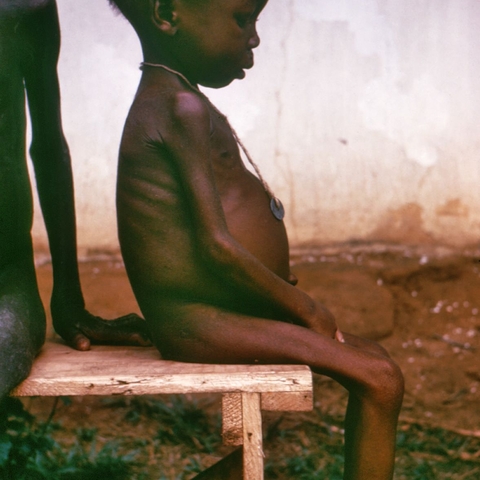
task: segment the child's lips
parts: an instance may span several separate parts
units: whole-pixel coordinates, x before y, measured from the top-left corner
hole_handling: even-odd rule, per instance
[[[243,67],[245,69],[249,69],[253,67],[254,63],[254,57],[252,52],[248,52],[246,58],[246,60]]]
[[[245,61],[242,62],[242,66],[239,69],[235,78],[242,79],[246,76],[244,69],[245,70],[252,68],[254,64],[254,59],[253,55],[250,51],[246,56]]]

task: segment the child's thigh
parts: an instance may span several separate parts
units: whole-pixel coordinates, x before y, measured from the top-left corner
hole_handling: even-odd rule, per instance
[[[273,320],[251,317],[203,304],[192,304],[164,310],[164,318],[169,318],[160,325],[151,326],[154,341],[165,358],[179,361],[209,363],[221,363],[302,364],[309,365],[314,372],[327,375],[335,379],[350,389],[370,385],[396,367],[388,357],[359,340],[356,344],[344,344],[300,326]]]
[[[390,358],[390,356],[386,350],[380,345],[374,341],[369,339],[362,338],[348,333],[342,332],[346,343],[349,345],[354,346],[363,350],[366,350],[376,354]]]

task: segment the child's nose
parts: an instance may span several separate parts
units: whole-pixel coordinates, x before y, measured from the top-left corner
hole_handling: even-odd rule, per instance
[[[260,42],[260,39],[256,30],[255,26],[253,26],[253,30],[249,40],[248,45],[250,49],[253,49],[259,46]]]

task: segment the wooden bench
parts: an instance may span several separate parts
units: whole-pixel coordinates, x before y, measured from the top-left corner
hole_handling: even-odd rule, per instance
[[[240,451],[222,460],[224,469],[229,457],[243,455],[243,480],[263,480],[262,418],[260,410],[295,411],[312,410],[312,376],[309,367],[296,365],[225,365],[191,364],[162,360],[156,348],[95,346],[88,352],[78,352],[59,342],[48,341],[35,361],[30,376],[12,392],[12,396],[62,396],[215,393],[222,393],[222,432],[224,445],[243,446]],[[216,478],[215,466],[198,475],[197,479]]]

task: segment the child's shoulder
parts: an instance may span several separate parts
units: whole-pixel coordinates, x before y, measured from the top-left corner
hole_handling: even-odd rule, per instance
[[[138,122],[138,120],[148,123],[152,122],[157,123],[165,128],[196,129],[204,127],[210,128],[211,124],[210,109],[209,102],[203,94],[190,88],[176,85],[175,87],[159,84],[154,84],[139,88],[130,112],[130,116],[134,116]]]
[[[212,122],[208,100],[201,93],[181,85],[166,85],[159,82],[142,84],[141,83],[129,112],[125,127],[128,137],[135,136],[145,137],[162,144],[185,142],[188,137],[194,142],[203,141],[211,136]]]

